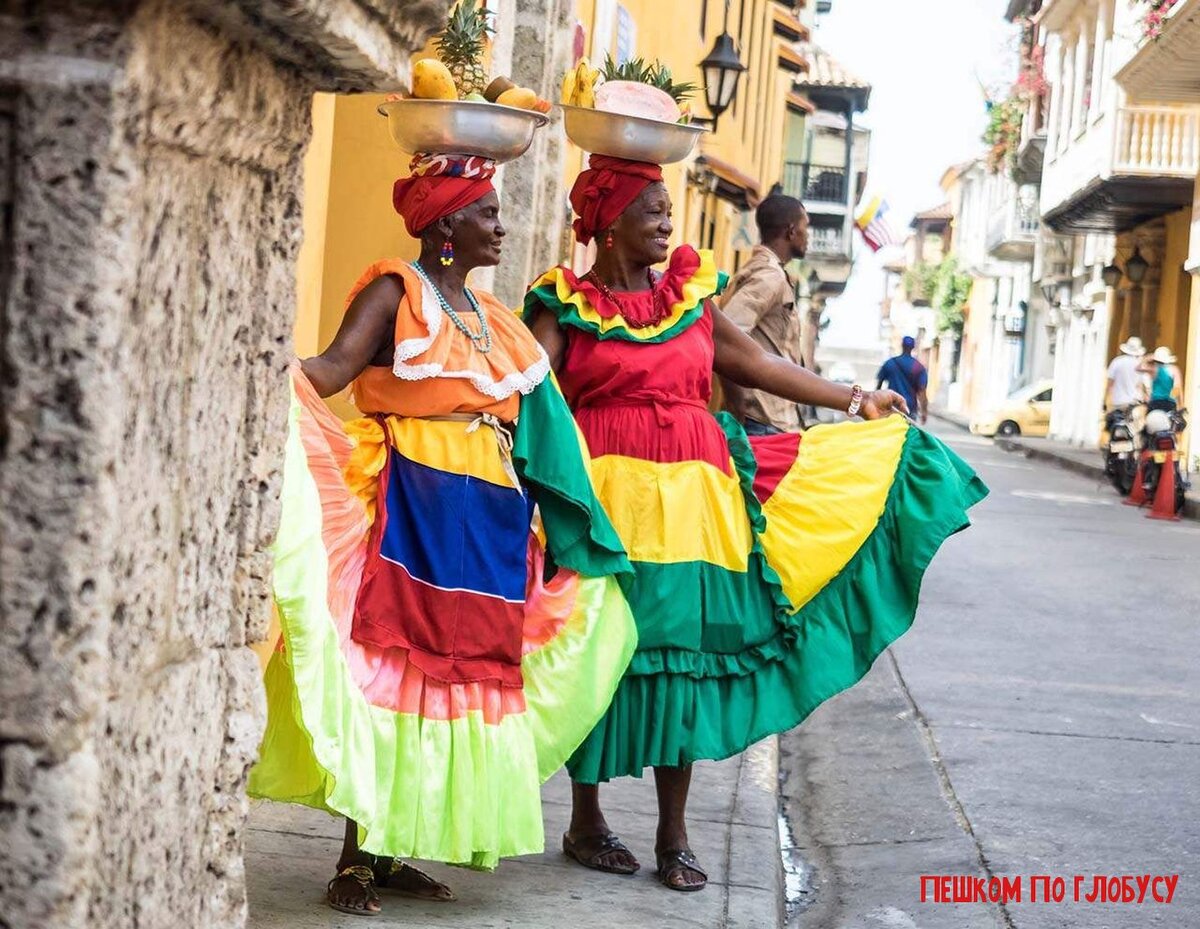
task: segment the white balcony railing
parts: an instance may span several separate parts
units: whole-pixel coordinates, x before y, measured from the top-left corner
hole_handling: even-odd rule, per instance
[[[987,252],[994,257],[1009,260],[1018,260],[1031,257],[1036,240],[1039,224],[1036,205],[1019,194],[1006,199],[990,217],[987,230],[986,241]]]
[[[1103,115],[1062,151],[1054,153],[1047,151],[1042,180],[1041,209],[1043,215],[1066,203],[1099,180],[1105,180],[1115,175],[1194,178],[1200,168],[1200,107],[1125,106]]]
[[[1120,174],[1175,175],[1195,176],[1200,165],[1200,110],[1146,106],[1130,106],[1119,109],[1116,126],[1113,171]]]
[[[846,251],[843,230],[835,227],[810,227],[808,249],[809,254],[815,257],[827,257],[844,255]]]

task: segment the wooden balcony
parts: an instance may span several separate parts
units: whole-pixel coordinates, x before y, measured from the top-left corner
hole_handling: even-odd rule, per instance
[[[1200,160],[1200,107],[1125,106],[1102,116],[1063,150],[1053,154],[1047,151],[1042,180],[1041,205],[1044,221],[1058,233],[1121,232],[1191,203]]]
[[[1117,80],[1135,100],[1152,100],[1158,102],[1200,103],[1200,0],[1179,0],[1172,9],[1157,39],[1143,41],[1135,55],[1116,75]]]
[[[784,166],[783,187],[786,194],[802,200],[811,212],[845,212],[848,204],[848,191],[845,167],[840,165],[828,165],[805,162],[786,162]]]

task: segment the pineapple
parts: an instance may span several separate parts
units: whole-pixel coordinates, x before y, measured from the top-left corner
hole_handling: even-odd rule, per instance
[[[452,12],[446,27],[437,37],[436,42],[439,57],[449,69],[457,87],[459,99],[463,99],[473,94],[482,94],[489,82],[482,60],[488,33],[493,32],[484,0],[460,0]]]

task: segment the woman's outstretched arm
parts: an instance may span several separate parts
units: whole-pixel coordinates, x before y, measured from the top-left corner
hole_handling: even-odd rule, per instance
[[[714,370],[721,377],[745,387],[761,390],[798,403],[846,412],[852,399],[852,388],[826,379],[781,357],[769,353],[721,313],[713,311],[715,352]],[[865,391],[859,413],[864,419],[875,419],[895,412],[908,413],[906,402],[899,394],[889,390]]]

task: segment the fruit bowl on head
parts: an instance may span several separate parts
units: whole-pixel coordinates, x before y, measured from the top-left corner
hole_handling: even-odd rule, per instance
[[[378,112],[387,118],[389,130],[393,139],[402,150],[412,153],[445,154],[473,154],[499,162],[510,161],[522,155],[530,147],[535,129],[545,126],[549,119],[540,112],[481,101],[425,99],[390,100],[378,106]]]
[[[612,112],[584,107],[561,105],[564,116],[564,130],[569,140],[586,152],[661,165],[681,161],[691,153],[701,135],[708,131],[704,127]]]

